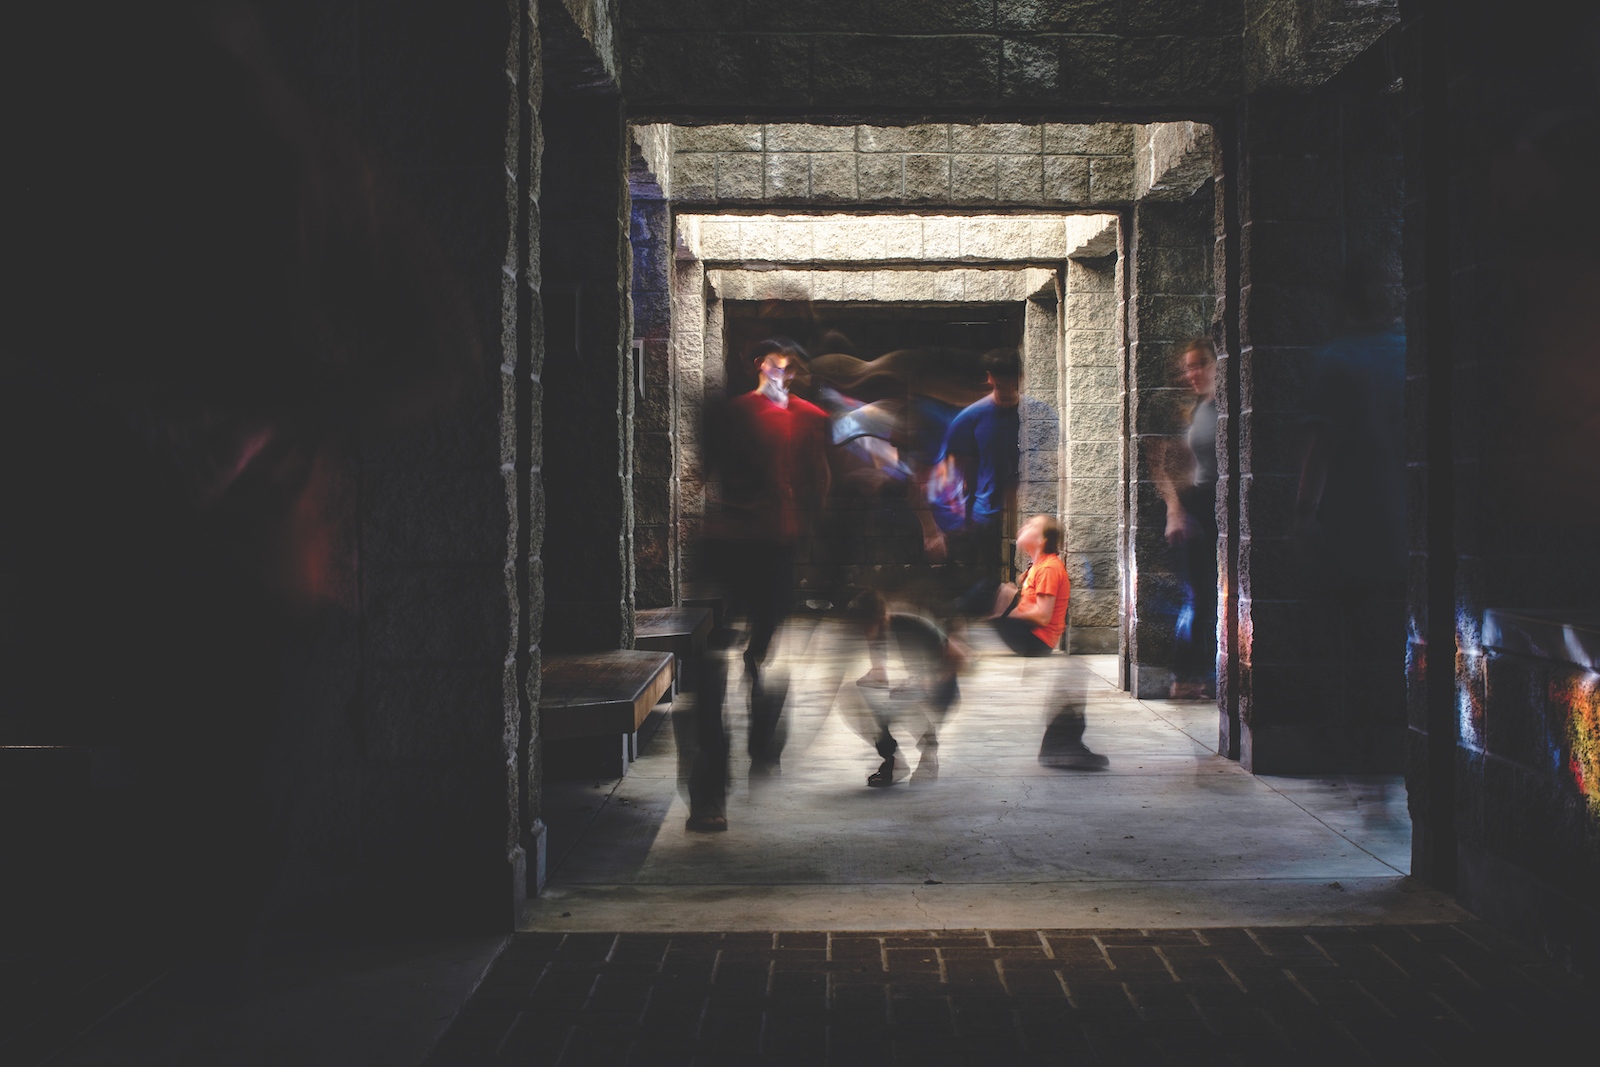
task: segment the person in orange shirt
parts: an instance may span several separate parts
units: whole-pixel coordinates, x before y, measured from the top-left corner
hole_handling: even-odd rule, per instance
[[[1016,545],[1032,561],[1017,585],[1001,585],[992,624],[1010,649],[1020,655],[1028,657],[1048,656],[1056,649],[1064,632],[1070,596],[1070,581],[1059,555],[1062,532],[1059,522],[1049,515],[1035,515],[1018,530]],[[1110,763],[1105,756],[1091,752],[1081,741],[1086,726],[1083,695],[1058,686],[1050,701],[1057,711],[1046,730],[1038,758],[1042,765],[1070,769],[1103,769]]]

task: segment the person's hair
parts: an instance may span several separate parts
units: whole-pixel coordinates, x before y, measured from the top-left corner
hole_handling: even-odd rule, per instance
[[[1215,363],[1217,358],[1214,342],[1210,337],[1196,336],[1184,342],[1177,354],[1177,361],[1181,372],[1183,368],[1184,357],[1190,352],[1200,352],[1208,363]]]
[[[1017,379],[1021,377],[1021,364],[1016,348],[997,348],[984,353],[981,360],[984,371],[995,378]]]
[[[750,362],[759,363],[769,355],[776,353],[784,355],[799,363],[810,362],[804,350],[796,341],[786,336],[775,336],[758,342],[751,351]]]
[[[1042,550],[1048,554],[1058,554],[1061,548],[1062,534],[1062,528],[1060,523],[1054,516],[1047,514],[1038,514],[1029,519],[1028,522],[1037,524],[1042,542]]]

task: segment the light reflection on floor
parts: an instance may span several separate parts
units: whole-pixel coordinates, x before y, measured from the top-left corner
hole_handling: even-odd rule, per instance
[[[734,667],[728,703],[735,755],[726,834],[686,833],[687,809],[672,721],[662,716],[626,779],[546,785],[545,808],[550,831],[550,887],[525,913],[525,929],[729,930],[1008,926],[1170,926],[1454,920],[1465,914],[1447,899],[1409,884],[1410,825],[1403,782],[1396,776],[1254,777],[1216,753],[1216,708],[1208,703],[1138,702],[1112,687],[1113,657],[1019,659],[977,632],[973,665],[961,678],[962,700],[942,733],[939,780],[870,790],[864,782],[880,760],[854,727],[864,709],[854,681],[869,665],[860,636],[841,621],[797,618],[783,635],[773,668],[789,674],[788,735],[781,778],[750,785],[742,758],[745,699]],[[1046,696],[1065,678],[1087,700],[1087,745],[1111,759],[1105,772],[1060,772],[1037,763]],[[670,714],[691,715],[692,697],[684,696]],[[914,738],[902,738],[908,760],[915,762]]]

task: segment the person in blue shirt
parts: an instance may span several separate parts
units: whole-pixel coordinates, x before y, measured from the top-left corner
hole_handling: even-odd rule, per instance
[[[955,565],[964,594],[959,607],[963,614],[987,614],[998,586],[1004,518],[1015,509],[1020,463],[1020,438],[1021,362],[1016,349],[994,349],[982,357],[991,393],[963,409],[952,421],[935,465],[951,460],[963,478],[965,517],[959,527],[946,533],[948,559]]]

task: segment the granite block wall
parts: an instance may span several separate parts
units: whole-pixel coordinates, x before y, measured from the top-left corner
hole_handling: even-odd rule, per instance
[[[1062,505],[1066,535],[1063,556],[1072,584],[1068,638],[1068,652],[1111,653],[1119,652],[1121,568],[1119,554],[1120,503],[1126,489],[1123,474],[1124,442],[1121,417],[1124,392],[1122,351],[1117,338],[1121,312],[1117,297],[1118,258],[1114,255],[1066,260],[1064,275],[1064,451]]]
[[[1400,97],[1394,82],[1394,36],[1390,35],[1334,79],[1308,94],[1257,92],[1246,101],[1242,112],[1241,215],[1242,298],[1238,409],[1239,529],[1239,648],[1237,708],[1241,727],[1241,759],[1260,774],[1334,770],[1397,771],[1403,753],[1405,628],[1400,579],[1375,569],[1359,575],[1340,571],[1340,546],[1295,528],[1295,512],[1318,387],[1326,344],[1361,333],[1342,296],[1348,270],[1363,266],[1382,290],[1380,298],[1398,312],[1402,197]],[[1373,410],[1400,410],[1400,397],[1372,395]],[[1333,529],[1340,516],[1320,513],[1318,521]],[[1364,515],[1366,526],[1377,530],[1383,516]],[[1378,436],[1395,431],[1375,423],[1366,432]]]
[[[908,205],[1008,205],[1050,207],[1118,204],[1134,199],[1134,126],[1118,123],[1073,125],[1054,123],[939,124],[900,126],[777,124],[675,126],[672,138],[672,179],[675,199],[685,204]]]
[[[1194,398],[1176,377],[1176,360],[1186,339],[1211,333],[1216,301],[1212,262],[1215,220],[1210,184],[1186,200],[1175,202],[1145,200],[1135,206],[1129,251],[1131,282],[1129,297],[1126,390],[1128,449],[1128,538],[1130,594],[1128,657],[1133,669],[1129,688],[1140,697],[1167,697],[1175,677],[1177,620],[1185,601],[1180,559],[1165,539],[1166,507],[1154,476],[1156,458],[1164,449],[1181,448]]]
[[[1037,5],[962,1],[932,5],[904,0],[871,4],[798,3],[776,0],[734,5],[710,0],[631,0],[622,9],[621,70],[634,106],[642,113],[672,118],[701,112],[806,110],[866,113],[884,109],[986,113],[995,108],[1101,114],[1105,108],[1223,102],[1237,95],[1243,74],[1243,0],[1122,5],[1086,0]]]
[[[674,456],[677,440],[677,378],[669,355],[671,331],[670,279],[672,264],[671,206],[640,153],[635,148],[630,190],[632,201],[630,239],[633,258],[632,285],[635,403],[633,424],[634,474],[633,478],[635,602],[638,608],[671,607],[677,602],[678,487]]]

